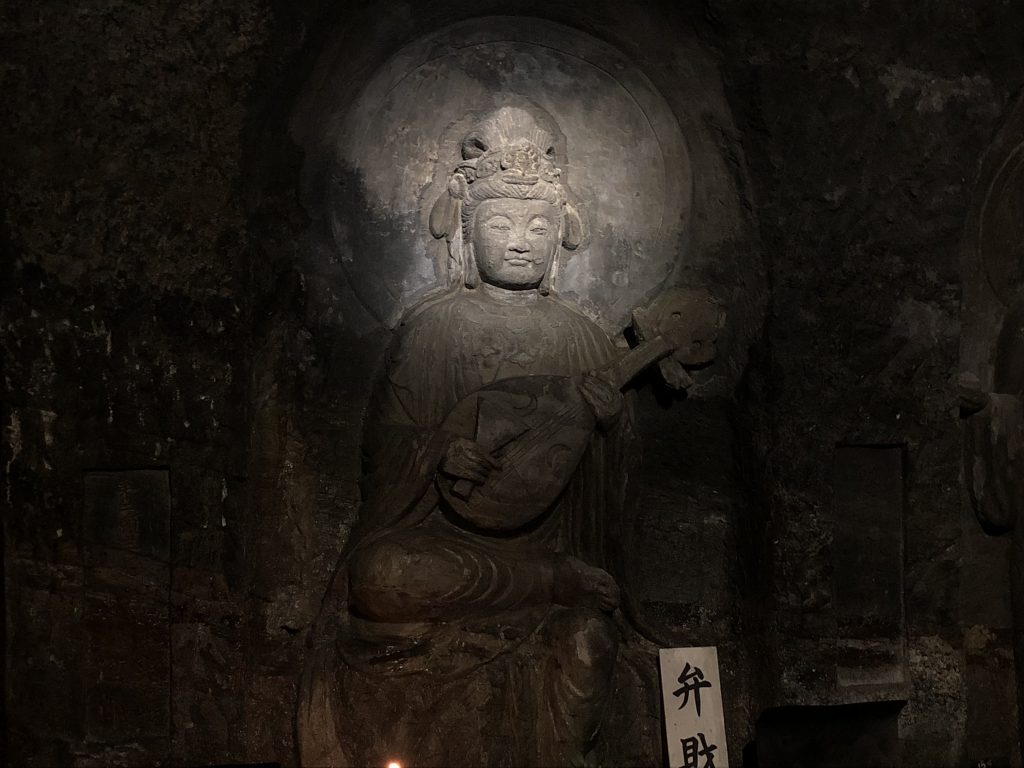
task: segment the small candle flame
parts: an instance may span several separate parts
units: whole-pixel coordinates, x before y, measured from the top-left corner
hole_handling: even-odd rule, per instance
[[[387,764],[387,768],[402,768],[401,764],[399,762],[395,761],[391,761]]]

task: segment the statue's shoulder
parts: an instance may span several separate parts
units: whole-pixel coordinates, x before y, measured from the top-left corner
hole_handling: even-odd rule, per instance
[[[558,311],[562,313],[567,317],[572,318],[573,321],[585,326],[600,330],[600,328],[595,321],[585,314],[578,305],[565,299],[558,295],[553,293],[548,298],[549,304]]]
[[[548,305],[556,319],[572,327],[576,334],[584,334],[592,338],[598,343],[613,346],[612,342],[605,330],[600,327],[594,320],[587,315],[575,304],[555,295],[548,297]]]
[[[450,319],[460,303],[460,291],[456,288],[437,294],[425,298],[413,306],[404,314],[395,330],[396,334],[401,335],[435,328],[439,324],[446,324]]]

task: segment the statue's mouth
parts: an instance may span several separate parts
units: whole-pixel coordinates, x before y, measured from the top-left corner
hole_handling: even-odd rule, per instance
[[[512,266],[527,266],[531,264],[531,260],[525,258],[519,257],[514,257],[510,258],[505,258],[506,263]]]

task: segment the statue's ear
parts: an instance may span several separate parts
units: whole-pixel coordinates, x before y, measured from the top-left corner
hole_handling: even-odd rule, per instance
[[[475,257],[475,252],[472,243],[465,243],[463,246],[464,263],[463,268],[463,278],[465,286],[472,289],[478,287],[480,280],[480,276]]]
[[[458,201],[445,189],[438,198],[432,208],[429,219],[429,228],[434,238],[451,237],[459,223]]]
[[[430,231],[435,238],[446,237],[449,243],[461,226],[461,203],[467,196],[468,183],[463,173],[458,171],[449,178],[446,191],[442,192],[432,208],[429,220]]]
[[[564,226],[562,246],[568,250],[576,250],[583,242],[585,235],[583,218],[578,208],[572,202],[566,202],[563,207]]]

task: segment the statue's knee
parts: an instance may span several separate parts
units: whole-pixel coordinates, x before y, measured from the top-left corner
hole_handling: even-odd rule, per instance
[[[575,609],[565,612],[558,623],[556,631],[561,641],[562,652],[572,655],[577,663],[588,669],[600,669],[608,667],[613,664],[618,652],[619,638],[619,631],[609,617],[599,611],[590,609]]]
[[[349,567],[350,591],[350,603],[357,613],[366,618],[379,621],[401,621],[409,607],[409,591],[407,587],[410,553],[403,545],[383,539],[359,548],[355,553]]]
[[[446,613],[449,604],[459,599],[466,585],[467,575],[464,562],[435,541],[417,535],[399,534],[377,540],[357,549],[350,566],[350,603],[356,614],[375,621],[396,622],[417,621],[439,617]]]

